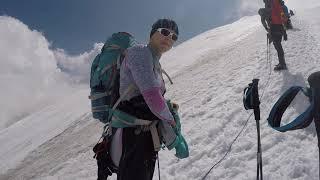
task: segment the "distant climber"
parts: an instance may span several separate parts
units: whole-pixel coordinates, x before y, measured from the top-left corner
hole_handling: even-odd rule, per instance
[[[286,29],[293,29],[292,23],[290,18],[290,14],[288,10],[288,7],[286,6],[284,1],[281,1],[281,5],[283,9],[284,14],[285,18],[284,16],[285,21],[284,26],[285,24]]]
[[[284,55],[284,51],[281,42],[283,37],[286,42],[287,38],[287,34],[286,31],[283,26],[285,20],[284,19],[280,14],[284,13],[280,3],[281,0],[264,0],[265,4],[265,8],[261,8],[258,12],[261,17],[261,21],[268,34],[269,40],[270,38],[270,44],[272,41],[274,46],[277,51],[278,56],[279,64],[274,67],[274,70],[277,71],[282,70],[286,70],[287,68]]]

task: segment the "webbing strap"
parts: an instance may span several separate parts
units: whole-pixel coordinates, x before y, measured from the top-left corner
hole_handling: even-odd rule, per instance
[[[111,92],[103,92],[101,93],[97,93],[93,95],[90,95],[88,98],[92,100],[96,100],[101,98],[107,96],[111,95]]]
[[[152,136],[154,148],[155,151],[160,151],[161,147],[160,139],[159,136],[156,125],[157,125],[158,121],[153,121],[150,127],[150,131]]]
[[[123,49],[121,47],[115,44],[109,44],[111,45],[107,45],[105,48],[105,49],[110,50],[116,50]]]
[[[285,132],[291,130],[299,129],[307,127],[312,121],[313,119],[314,99],[311,100],[311,105],[301,114],[291,122],[285,125],[281,126],[281,120],[283,115],[285,111],[298,93],[300,91],[301,91],[310,98],[311,95],[307,95],[305,91],[305,88],[298,86],[293,86],[284,93],[279,99],[273,107],[269,115],[268,120],[268,124],[274,129],[281,132]]]
[[[110,107],[108,105],[104,105],[102,106],[98,106],[92,107],[92,112],[101,112],[106,111],[107,107],[108,108]]]
[[[135,118],[134,121],[134,123],[129,122],[115,115],[112,116],[112,121],[120,121],[120,122],[129,126],[146,126],[150,125],[153,121],[146,120],[142,119]]]

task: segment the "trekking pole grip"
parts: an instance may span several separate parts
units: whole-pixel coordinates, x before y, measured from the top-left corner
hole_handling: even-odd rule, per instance
[[[255,120],[260,120],[260,107],[259,109],[260,103],[258,89],[258,85],[259,79],[253,79],[252,82],[252,86],[253,90],[252,88],[253,104],[254,110]]]

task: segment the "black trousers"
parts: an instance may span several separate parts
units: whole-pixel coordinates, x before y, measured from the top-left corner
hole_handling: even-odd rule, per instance
[[[154,146],[150,130],[145,132],[141,131],[140,133],[135,132],[136,128],[124,128],[122,135],[122,154],[117,175],[117,180],[152,180],[154,172],[155,165],[157,157],[157,153],[154,149]],[[125,101],[120,103],[118,107],[121,110],[136,117],[141,119],[152,120],[159,120],[150,110],[146,104],[142,96],[137,97],[133,98],[129,101]]]
[[[124,128],[122,136],[123,145],[122,150],[122,154],[120,162],[117,176],[117,180],[152,180],[157,156],[157,152],[154,150],[153,143],[150,131],[145,132],[141,132],[138,134],[135,133],[136,128]]]
[[[287,64],[285,62],[284,54],[284,51],[281,43],[284,30],[282,25],[271,25],[271,37],[273,41],[273,44],[277,52],[278,56],[279,64],[283,65]]]

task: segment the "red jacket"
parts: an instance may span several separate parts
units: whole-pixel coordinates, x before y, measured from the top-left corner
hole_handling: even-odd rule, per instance
[[[272,7],[271,16],[271,24],[283,24],[284,22],[284,20],[282,16],[283,12],[283,10],[280,3],[280,0],[272,0],[271,7],[272,5],[271,9]]]

